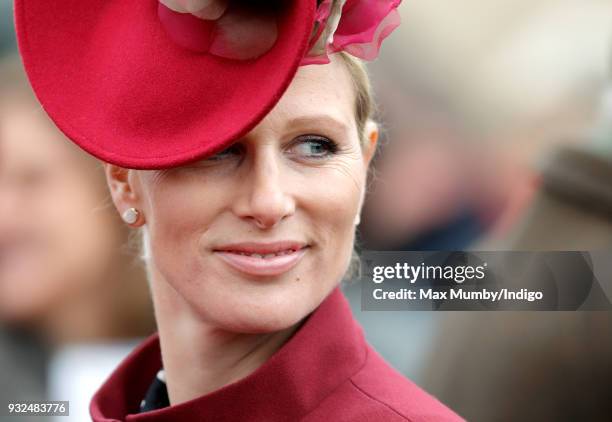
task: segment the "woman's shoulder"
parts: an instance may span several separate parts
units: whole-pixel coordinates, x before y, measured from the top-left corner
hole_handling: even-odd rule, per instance
[[[352,376],[341,385],[302,420],[309,422],[324,420],[330,420],[331,414],[333,420],[354,422],[363,421],[377,421],[394,422],[398,421],[425,422],[463,421],[463,419],[435,398],[390,366],[372,347],[368,346],[368,354],[364,365]]]

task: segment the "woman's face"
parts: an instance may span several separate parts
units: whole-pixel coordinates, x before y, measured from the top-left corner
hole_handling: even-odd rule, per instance
[[[102,174],[95,174],[93,165],[53,126],[37,104],[25,94],[14,94],[4,98],[0,107],[0,319],[16,322],[43,321],[86,292],[102,287],[102,277],[113,257],[112,252],[122,242],[115,215],[101,208],[106,198],[99,179]]]
[[[311,312],[340,281],[349,264],[354,240],[355,219],[360,210],[368,165],[375,143],[362,147],[355,120],[355,95],[351,77],[341,60],[334,60],[331,64],[301,67],[290,87],[276,106],[258,126],[231,147],[211,158],[170,170],[156,171],[127,170],[125,178],[130,194],[114,195],[119,211],[134,206],[143,213],[150,239],[152,287],[156,307],[164,302],[164,309],[176,309],[185,305],[201,319],[220,327],[237,332],[267,332],[289,327]],[[110,187],[113,191],[113,166],[109,166]]]

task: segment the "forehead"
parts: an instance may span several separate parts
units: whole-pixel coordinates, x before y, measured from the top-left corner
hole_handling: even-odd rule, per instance
[[[282,121],[319,116],[326,116],[338,121],[349,127],[354,126],[355,122],[355,95],[352,78],[341,59],[333,56],[330,64],[301,66],[289,87],[280,100],[259,126],[278,123]]]

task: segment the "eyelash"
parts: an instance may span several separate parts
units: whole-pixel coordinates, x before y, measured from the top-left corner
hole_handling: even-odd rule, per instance
[[[306,135],[299,137],[293,142],[291,146],[298,144],[314,143],[324,147],[326,151],[321,155],[314,155],[308,158],[319,159],[323,159],[338,152],[339,148],[337,143],[330,139],[322,136],[312,135]]]
[[[242,147],[238,144],[234,144],[232,145],[231,145],[227,148],[210,157],[207,158],[203,161],[221,161],[228,152],[236,151],[237,150],[241,153]]]

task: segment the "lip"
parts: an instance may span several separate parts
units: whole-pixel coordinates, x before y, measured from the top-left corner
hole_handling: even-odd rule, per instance
[[[290,241],[280,241],[282,242],[264,243],[251,242],[226,245],[214,249],[213,252],[225,262],[235,269],[249,275],[258,276],[273,276],[282,274],[288,271],[297,265],[308,249],[308,245],[302,242]],[[253,254],[264,255],[278,253],[283,252],[283,254],[267,258],[256,256],[250,256],[244,254]]]

